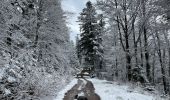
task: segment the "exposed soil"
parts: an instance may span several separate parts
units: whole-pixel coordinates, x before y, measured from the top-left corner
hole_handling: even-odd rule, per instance
[[[95,93],[95,89],[92,83],[92,82],[89,81],[84,78],[80,78],[82,79],[78,79],[78,83],[74,86],[71,88],[73,89],[71,89],[66,93],[65,94],[65,98],[64,96],[63,100],[76,100],[75,97],[76,95],[81,94],[83,93],[85,97],[89,100],[100,100],[100,97]]]

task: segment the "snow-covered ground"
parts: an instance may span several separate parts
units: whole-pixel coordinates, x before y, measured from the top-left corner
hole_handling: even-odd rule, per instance
[[[141,88],[140,87],[136,88],[132,88],[131,86],[127,85],[121,85],[115,82],[112,82],[104,80],[94,79],[96,78],[92,79],[88,78],[86,79],[90,81],[93,83],[95,90],[96,93],[100,96],[101,100],[170,100],[168,99],[164,99],[162,98],[158,95],[153,94],[149,93],[146,91],[145,91]],[[63,100],[65,93],[67,93],[67,91],[71,89],[76,83],[77,85],[77,79],[75,79],[71,81],[68,85],[64,87],[64,89],[59,92],[57,96],[54,100]],[[83,83],[86,84],[86,83],[82,78]],[[81,85],[81,87],[83,86],[85,85]]]
[[[66,92],[67,94],[67,91],[71,89],[76,83],[77,85],[77,79],[73,79],[68,85],[63,88],[63,90],[62,90],[58,93],[56,98],[53,100],[63,100],[63,99],[65,95]]]
[[[87,79],[90,81],[94,84],[95,90],[95,91],[101,98],[101,100],[169,100],[167,99],[163,99],[158,96],[148,93],[145,91],[138,89],[140,88],[136,89],[132,89],[127,85],[118,85],[117,83],[109,82],[105,80],[93,79]]]

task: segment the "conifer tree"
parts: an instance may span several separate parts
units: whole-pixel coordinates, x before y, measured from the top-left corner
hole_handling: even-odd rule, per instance
[[[82,55],[83,62],[81,63],[84,67],[84,65],[86,66],[90,66],[88,65],[95,67],[95,68],[99,67],[100,62],[99,58],[100,59],[102,49],[101,51],[100,47],[101,49],[100,43],[101,45],[101,39],[98,39],[101,37],[100,32],[101,27],[100,24],[102,23],[98,23],[98,16],[94,7],[90,1],[86,3],[86,9],[85,7],[80,15],[79,20],[81,27],[81,31],[79,43],[81,55]]]

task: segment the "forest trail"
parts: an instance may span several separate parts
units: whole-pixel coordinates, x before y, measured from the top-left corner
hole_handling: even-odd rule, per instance
[[[84,96],[88,99],[86,100],[100,100],[100,97],[95,93],[95,89],[92,82],[89,81],[84,78],[79,78],[76,85],[74,85],[69,91],[68,90],[66,94],[65,92],[65,95],[63,99],[64,100],[78,100],[76,99],[75,98],[76,95],[80,96]]]
[[[101,80],[97,78],[91,78],[85,77],[87,78],[76,78],[71,81],[68,85],[63,87],[63,91],[62,89],[58,94],[58,96],[53,100],[170,100],[169,98],[164,98],[157,95],[157,91],[155,91],[151,92],[147,91],[141,87],[135,86],[134,84],[126,83],[112,82],[114,81]],[[82,96],[86,97],[86,99],[75,99],[75,96],[78,95],[79,97]]]

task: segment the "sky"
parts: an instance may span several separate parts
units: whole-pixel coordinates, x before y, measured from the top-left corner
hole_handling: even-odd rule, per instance
[[[62,6],[63,10],[67,12],[68,10],[68,12],[72,12],[74,14],[69,16],[68,16],[67,20],[68,24],[68,26],[70,29],[70,39],[74,41],[74,44],[76,39],[74,38],[78,35],[76,34],[80,34],[79,27],[78,23],[79,25],[79,23],[75,21],[78,21],[78,17],[80,14],[83,8],[85,8],[86,4],[87,1],[90,1],[88,0],[63,0],[62,2]],[[90,0],[92,2],[95,2],[95,0]]]

